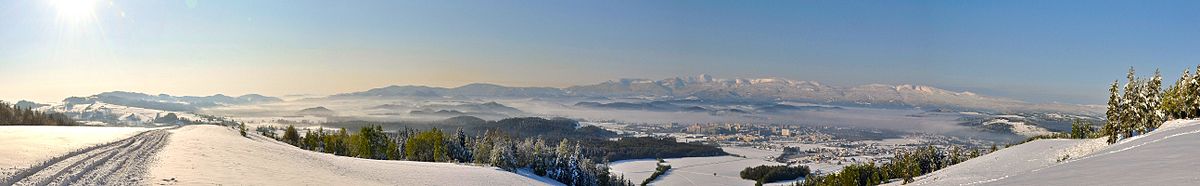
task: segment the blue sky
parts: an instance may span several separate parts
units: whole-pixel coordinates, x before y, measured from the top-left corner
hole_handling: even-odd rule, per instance
[[[20,90],[0,92],[0,100],[29,99],[47,101],[114,90],[192,95],[260,93],[274,95],[306,93],[329,94],[397,84],[456,86],[476,81],[517,86],[564,86],[595,83],[618,78],[661,78],[710,74],[720,77],[780,77],[847,86],[872,83],[921,84],[1039,102],[1104,103],[1108,83],[1124,77],[1124,71],[1132,65],[1145,75],[1160,67],[1169,82],[1184,69],[1200,63],[1200,2],[1194,1],[494,1],[221,1],[199,0],[152,1],[16,0],[0,2],[0,67],[0,83]],[[85,3],[86,13],[62,4]]]

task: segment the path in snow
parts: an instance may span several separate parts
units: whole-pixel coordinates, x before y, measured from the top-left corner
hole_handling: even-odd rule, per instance
[[[134,185],[147,184],[143,180],[147,172],[148,158],[153,157],[158,150],[163,148],[169,135],[165,128],[143,132],[137,135],[123,140],[107,143],[70,152],[63,156],[53,158],[40,164],[16,172],[8,177],[0,178],[0,185]]]
[[[0,178],[6,178],[18,171],[49,160],[55,157],[64,155],[77,150],[129,138],[148,130],[153,130],[153,128],[125,127],[96,127],[74,126],[0,126]]]

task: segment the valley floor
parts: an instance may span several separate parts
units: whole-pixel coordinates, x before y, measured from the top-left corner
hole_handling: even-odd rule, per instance
[[[727,186],[740,185],[754,185],[755,181],[740,178],[740,173],[744,168],[762,165],[781,165],[783,164],[764,160],[770,157],[778,156],[783,152],[740,147],[722,147],[727,152],[740,155],[745,157],[726,156],[675,158],[663,159],[673,167],[665,174],[661,176],[650,185],[723,185]],[[642,160],[632,160],[613,162],[611,166],[614,174],[622,174],[628,179],[638,183],[648,178],[655,170],[657,161],[653,159],[646,159]],[[795,181],[784,181],[776,184],[782,185],[792,183]]]

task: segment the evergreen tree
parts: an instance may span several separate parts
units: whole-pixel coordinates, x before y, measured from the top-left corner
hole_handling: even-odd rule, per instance
[[[1121,108],[1121,103],[1120,96],[1118,96],[1118,81],[1114,81],[1111,85],[1109,90],[1110,94],[1108,105],[1106,113],[1106,121],[1104,127],[1102,127],[1103,134],[1109,136],[1108,143],[1115,143],[1117,136],[1118,132],[1117,128],[1122,120],[1120,108]],[[995,150],[995,146],[993,146],[993,153]]]
[[[291,125],[290,125],[285,128],[285,131],[283,137],[283,141],[288,144],[290,144],[294,146],[299,146],[300,140],[300,138],[297,130]]]
[[[1138,99],[1139,95],[1137,93],[1140,88],[1136,88],[1138,84],[1135,78],[1135,70],[1131,67],[1127,75],[1127,81],[1125,85],[1120,105],[1121,116],[1121,120],[1116,127],[1116,131],[1118,135],[1118,139],[1132,136],[1132,129],[1135,124],[1140,122],[1139,112],[1140,108],[1138,105],[1140,100]]]
[[[1145,95],[1144,96],[1145,103],[1144,108],[1146,120],[1139,133],[1145,133],[1157,128],[1161,123],[1165,122],[1164,115],[1161,109],[1161,76],[1160,71],[1156,69],[1156,70],[1152,77],[1148,80],[1147,84],[1144,88]]]
[[[1191,99],[1196,95],[1193,94],[1191,82],[1194,77],[1189,73],[1190,69],[1185,69],[1179,80],[1175,83],[1175,87],[1172,87],[1175,93],[1173,100],[1174,100],[1173,111],[1176,112],[1174,119],[1181,119],[1190,118],[1192,117],[1188,114],[1192,112],[1191,108],[1189,104]]]
[[[474,157],[474,163],[481,164],[490,164],[491,160],[491,153],[494,147],[493,146],[492,138],[490,136],[494,133],[489,130],[485,132],[484,136],[476,138],[476,142],[474,144],[474,148],[472,157]]]
[[[334,145],[336,145],[335,154],[342,156],[350,156],[349,149],[349,139],[350,137],[347,132],[345,128],[340,128],[337,135],[334,138]]]
[[[444,140],[445,138],[443,132],[435,128],[429,131],[421,132],[417,134],[406,142],[405,155],[408,160],[419,161],[443,162],[449,160]]]
[[[447,148],[451,155],[451,159],[457,161],[466,162],[470,161],[470,157],[471,155],[466,148],[466,143],[467,139],[465,133],[462,128],[458,128],[454,135],[448,135],[447,145]]]
[[[401,160],[402,158],[401,151],[400,153],[400,148],[396,141],[389,140],[385,143],[387,143],[386,150],[385,154],[388,160]]]
[[[1199,65],[1192,76],[1188,76],[1187,82],[1185,88],[1181,88],[1184,90],[1182,96],[1186,106],[1184,108],[1184,118],[1193,118],[1200,117],[1200,67]]]
[[[540,137],[535,140],[535,142],[531,151],[533,154],[533,160],[531,163],[531,168],[535,174],[542,176],[546,176],[547,166],[549,165],[547,161],[548,157],[546,152],[548,148],[544,140]]]

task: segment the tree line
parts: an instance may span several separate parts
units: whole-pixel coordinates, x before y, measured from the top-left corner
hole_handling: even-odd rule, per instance
[[[912,182],[915,177],[936,171],[981,155],[978,149],[967,151],[957,147],[951,147],[946,150],[928,146],[900,153],[881,164],[871,163],[848,165],[838,172],[822,176],[818,175],[811,175],[793,184],[797,186],[856,185],[878,185],[897,178],[905,184]]]
[[[1136,77],[1135,71],[1132,67],[1128,70],[1126,83],[1119,87],[1120,81],[1116,80],[1109,86],[1110,97],[1109,97],[1105,114],[1107,120],[1100,131],[1101,135],[1108,137],[1107,142],[1114,143],[1122,139],[1147,133],[1156,129],[1164,122],[1168,120],[1200,117],[1200,81],[1200,69],[1193,74],[1190,69],[1185,69],[1179,80],[1165,89],[1162,89],[1161,74],[1157,69],[1152,76],[1147,78]]]
[[[754,167],[748,167],[739,172],[740,178],[756,181],[756,185],[762,185],[763,183],[767,183],[786,180],[792,180],[809,175],[811,170],[806,166],[794,166],[796,167],[785,165],[761,165]]]
[[[539,137],[511,137],[500,132],[488,131],[481,135],[472,136],[465,133],[461,128],[453,132],[446,132],[436,128],[423,131],[409,128],[401,129],[393,133],[385,133],[380,125],[362,127],[357,133],[348,133],[343,127],[335,131],[323,129],[309,130],[302,134],[295,127],[288,125],[280,137],[275,137],[274,128],[260,128],[256,130],[261,134],[307,150],[329,153],[344,156],[384,160],[400,160],[434,162],[469,163],[497,167],[507,171],[529,170],[538,175],[556,180],[567,185],[594,186],[606,186],[615,185],[626,186],[634,184],[622,176],[614,175],[609,171],[608,160],[604,159],[601,150],[582,146],[579,142],[563,139],[557,143],[550,142]]]
[[[78,125],[79,123],[60,113],[36,111],[31,108],[27,108],[19,107],[15,105],[0,101],[0,125],[56,125],[63,126]]]
[[[414,121],[388,122],[346,121],[321,124],[325,126],[355,128],[379,125],[392,128],[392,130],[406,130],[410,129],[425,131],[431,130],[436,127],[453,128],[458,128],[468,136],[482,136],[489,132],[501,134],[515,139],[534,138],[541,138],[546,141],[553,142],[567,139],[586,147],[593,147],[595,152],[603,152],[601,157],[593,157],[594,160],[605,159],[614,161],[637,159],[696,157],[728,155],[717,146],[698,143],[681,143],[672,138],[644,137],[622,137],[617,140],[609,140],[620,136],[615,133],[595,126],[583,126],[574,120],[563,118],[520,117],[489,121],[470,116],[460,116],[438,121],[426,121],[422,122]]]

